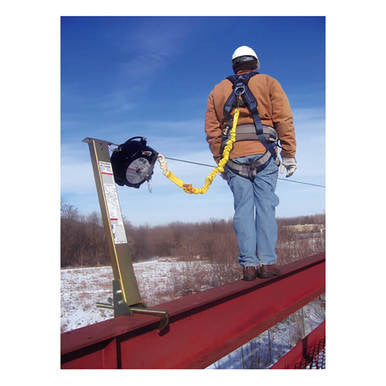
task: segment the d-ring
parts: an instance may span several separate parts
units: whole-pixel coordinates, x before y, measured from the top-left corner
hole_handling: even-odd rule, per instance
[[[235,95],[238,96],[239,96],[245,93],[245,87],[243,86],[239,86],[235,88],[234,91]],[[241,92],[238,91],[241,90]]]

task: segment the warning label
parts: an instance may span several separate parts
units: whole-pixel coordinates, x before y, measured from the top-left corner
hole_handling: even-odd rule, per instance
[[[113,175],[112,167],[110,162],[99,161],[99,168],[101,173],[103,186],[104,191],[107,204],[109,218],[111,226],[113,236],[115,244],[122,244],[127,243],[127,240],[123,222],[117,193]]]
[[[99,167],[102,174],[104,173],[113,174],[112,166],[110,162],[100,161],[99,162]]]

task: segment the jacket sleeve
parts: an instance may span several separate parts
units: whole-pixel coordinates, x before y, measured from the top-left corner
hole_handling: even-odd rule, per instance
[[[284,157],[294,158],[296,153],[296,143],[295,132],[293,122],[293,117],[289,102],[287,97],[278,81],[272,78],[272,81],[270,89],[270,94],[272,105],[272,119],[282,147],[281,156]]]
[[[214,160],[218,163],[221,157],[220,151],[221,145],[221,135],[222,137],[221,123],[218,118],[215,109],[213,94],[213,90],[208,97],[206,114],[205,115],[205,125],[206,139],[209,145],[209,147],[213,155]]]

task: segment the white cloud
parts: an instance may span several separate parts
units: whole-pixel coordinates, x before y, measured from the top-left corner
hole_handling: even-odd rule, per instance
[[[300,109],[294,109],[293,111],[295,131],[297,133],[303,133],[309,135],[324,136],[325,130],[325,121],[324,110],[320,108],[304,108]]]
[[[74,161],[62,165],[61,172],[61,176],[62,194],[81,194],[90,193],[91,191],[95,191],[91,162],[78,162]]]
[[[104,112],[117,113],[129,111],[133,110],[137,107],[136,103],[132,101],[132,97],[140,90],[140,86],[133,86],[122,89],[115,90],[106,95],[101,96],[95,103],[95,107],[99,110],[103,110]]]
[[[138,24],[135,33],[131,31],[121,38],[119,45],[120,51],[126,55],[128,60],[120,66],[120,71],[127,76],[133,81],[142,83],[144,79],[148,80],[155,77],[158,70],[162,68],[172,61],[174,57],[180,54],[184,47],[183,42],[188,32],[187,26],[177,20],[173,23],[165,24],[165,20],[159,20],[159,24],[151,23],[152,33],[149,34],[149,23],[144,19],[141,24]]]
[[[145,94],[149,89],[159,70],[163,68],[178,55],[182,52],[184,40],[189,30],[181,23],[173,23],[168,26],[151,24],[152,31],[149,35],[149,26],[144,18],[142,24],[138,24],[135,33],[129,28],[126,36],[122,36],[117,42],[116,36],[106,36],[110,43],[118,47],[125,59],[117,65],[117,69],[120,82],[117,88],[113,88],[110,92],[84,96],[82,86],[77,83],[63,84],[61,91],[63,101],[71,101],[71,103],[84,110],[96,110],[108,113],[116,113],[134,110],[137,105],[137,99]],[[125,87],[121,87],[123,83],[127,83]]]
[[[62,144],[61,151],[61,186],[62,194],[86,194],[95,191],[95,187],[91,161],[89,154],[88,145],[84,143],[78,143],[74,144]]]

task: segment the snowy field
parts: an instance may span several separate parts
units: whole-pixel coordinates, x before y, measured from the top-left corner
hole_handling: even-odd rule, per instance
[[[211,369],[248,368],[268,368],[293,347],[303,337],[308,334],[324,320],[324,297],[314,301],[272,328],[210,366]],[[61,269],[61,333],[109,319],[113,317],[113,310],[100,309],[96,307],[96,302],[107,302],[108,297],[112,297],[112,286],[113,274],[110,266],[102,267]],[[147,306],[156,305],[179,297],[192,292],[200,291],[210,288],[210,286],[200,286],[189,273],[201,274],[201,278],[205,279],[204,275],[209,275],[210,264],[199,261],[186,262],[178,261],[172,258],[158,258],[153,260],[133,264],[141,296]],[[207,279],[200,282],[209,282]]]
[[[95,303],[102,302],[107,302],[108,297],[112,297],[112,286],[113,274],[110,266],[100,267],[65,269],[61,269],[61,332],[67,331],[93,324],[113,317],[113,311],[97,308]],[[204,272],[209,265],[198,261],[189,262],[177,261],[172,258],[161,258],[133,264],[141,297],[147,306],[156,305],[182,296],[186,281],[187,271]],[[191,287],[196,291],[207,290],[209,286],[197,288],[197,283],[191,283]]]

